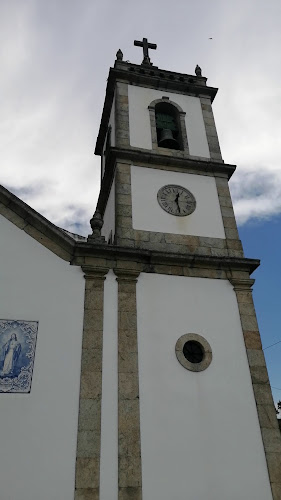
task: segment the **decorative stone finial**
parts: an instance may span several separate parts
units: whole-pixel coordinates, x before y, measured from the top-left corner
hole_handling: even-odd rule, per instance
[[[123,51],[122,53],[121,49],[119,49],[116,54],[116,58],[118,61],[122,61],[123,59]]]
[[[197,76],[202,76],[202,71],[198,64],[197,63],[195,70],[196,77]]]
[[[105,243],[105,237],[101,235],[101,231],[104,222],[100,213],[98,210],[96,210],[91,220],[90,219],[90,223],[92,230],[92,234],[88,236],[88,241],[92,243]]]

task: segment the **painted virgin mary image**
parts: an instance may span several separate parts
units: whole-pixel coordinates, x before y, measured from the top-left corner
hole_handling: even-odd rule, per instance
[[[0,374],[1,377],[6,376],[11,376],[16,375],[15,371],[18,359],[20,355],[21,351],[21,343],[19,342],[15,333],[12,333],[9,340],[4,345],[2,348],[1,357],[3,361],[3,365]]]

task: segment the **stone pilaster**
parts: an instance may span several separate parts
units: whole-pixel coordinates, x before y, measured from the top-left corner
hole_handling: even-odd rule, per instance
[[[131,168],[130,164],[122,163],[117,162],[116,171],[116,196],[115,200],[116,206],[116,244],[124,246],[135,247],[135,233],[132,227],[132,205],[131,182]]]
[[[116,126],[115,133],[116,147],[123,148],[127,148],[130,146],[129,133],[129,113],[128,90],[128,83],[117,82],[116,87],[115,114]]]
[[[101,415],[102,373],[103,316],[104,298],[104,278],[109,269],[103,268],[85,267],[81,266],[85,274],[85,297],[81,375],[77,447],[76,470],[75,493],[75,500],[99,500],[100,457]]]
[[[210,154],[211,160],[218,161],[222,161],[222,158],[219,143],[218,137],[215,124],[210,98],[205,98],[207,97],[200,96],[201,105],[203,117]]]
[[[141,455],[140,432],[139,389],[138,368],[137,318],[136,303],[136,285],[138,272],[131,270],[114,270],[117,276],[118,288],[118,474],[119,500],[141,500],[142,496]]]
[[[219,177],[217,176],[215,177],[220,206],[226,239],[226,244],[228,251],[228,255],[231,257],[243,257],[244,255],[241,241],[240,240],[235,217],[233,209],[233,206],[228,183],[228,177]]]
[[[249,279],[234,278],[230,279],[236,293],[245,344],[257,409],[269,475],[272,490],[273,500],[281,500],[281,438],[272,397],[270,385],[259,333],[252,296],[251,287],[255,280]]]

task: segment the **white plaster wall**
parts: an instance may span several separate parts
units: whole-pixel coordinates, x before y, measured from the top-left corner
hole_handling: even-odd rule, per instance
[[[190,155],[210,158],[210,154],[206,135],[201,106],[200,99],[196,97],[135,86],[128,85],[129,113],[129,122],[130,142],[131,146],[147,149],[152,149],[151,130],[149,112],[148,107],[153,100],[162,98],[163,96],[168,97],[172,101],[178,104],[186,114],[185,119]]]
[[[104,286],[104,323],[103,346],[102,405],[101,432],[100,492],[100,500],[118,500],[118,354],[118,331],[117,327],[118,321],[118,285],[113,271],[109,271],[106,278]]]
[[[225,234],[217,192],[215,180],[213,177],[176,172],[164,171],[164,170],[133,166],[131,166],[133,228],[141,230],[211,237],[218,238],[225,238]],[[185,217],[177,217],[168,213],[161,208],[157,200],[157,194],[159,189],[166,184],[177,184],[189,189],[196,199],[196,208],[193,213]]]
[[[114,177],[111,188],[110,194],[107,203],[103,219],[104,219],[104,223],[101,232],[102,236],[104,236],[107,242],[108,240],[111,232],[112,230],[112,237],[114,241],[115,231],[115,177]]]
[[[80,369],[84,297],[84,280],[81,270],[60,259],[10,222],[0,216],[0,230],[1,234],[0,247],[0,319],[38,320],[39,325],[31,394],[0,394],[0,441],[1,445],[0,460],[0,498],[4,500],[70,500],[74,498],[75,463],[79,398]]]
[[[265,458],[245,350],[237,304],[233,289],[229,281],[147,274],[141,274],[138,280],[137,289],[141,436],[143,483],[143,500],[181,500],[185,498],[200,500],[272,500]],[[177,360],[175,354],[175,343],[181,335],[192,332],[201,334],[210,343],[213,353],[213,361],[206,371],[197,373],[186,370]]]

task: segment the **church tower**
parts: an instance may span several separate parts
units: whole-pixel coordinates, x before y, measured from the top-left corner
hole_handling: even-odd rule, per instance
[[[223,162],[211,106],[218,89],[209,86],[198,65],[193,76],[162,70],[152,65],[148,51],[157,47],[144,39],[134,44],[143,47],[144,57],[141,65],[125,62],[119,49],[114,67],[110,69],[103,112],[95,152],[101,156],[101,188],[96,212],[91,222],[93,233],[86,242],[77,242],[73,264],[82,266],[86,280],[83,343],[76,469],[76,500],[179,500],[185,498],[192,500],[276,500],[281,498],[281,442],[250,289],[255,281],[250,276],[259,264],[258,260],[245,258],[237,230],[228,183],[236,167]]]
[[[258,260],[245,258],[237,230],[228,183],[236,167],[223,162],[211,107],[218,89],[209,86],[198,65],[194,76],[162,70],[151,64],[149,50],[157,47],[144,39],[134,44],[143,48],[143,61],[141,65],[125,62],[120,49],[109,75],[96,152],[101,158],[101,187],[96,212],[91,220],[92,234],[87,238],[73,234],[54,225],[5,188],[0,186],[0,416],[0,500],[281,500],[281,441],[252,299],[252,273],[259,264]]]

